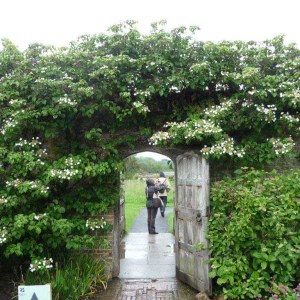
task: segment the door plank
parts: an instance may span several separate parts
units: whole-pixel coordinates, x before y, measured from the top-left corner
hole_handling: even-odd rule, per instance
[[[211,295],[211,281],[208,276],[209,270],[209,265],[205,263],[209,257],[208,241],[205,236],[208,222],[209,212],[209,167],[207,161],[197,154],[190,152],[177,157],[175,166],[176,174],[175,180],[176,188],[176,193],[174,205],[175,207],[175,239],[176,261],[176,274],[178,278],[196,289]]]

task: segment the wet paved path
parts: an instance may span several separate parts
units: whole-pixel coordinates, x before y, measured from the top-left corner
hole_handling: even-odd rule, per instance
[[[115,278],[110,282],[107,290],[101,293],[100,297],[95,299],[108,300],[193,300],[197,292],[179,281],[175,277],[174,235],[169,232],[167,221],[167,214],[171,212],[173,208],[167,208],[166,212],[166,216],[162,218],[159,211],[156,220],[156,231],[160,233],[157,235],[149,235],[147,231],[147,210],[143,209],[134,222],[131,232],[124,237],[121,244],[121,256],[120,265],[121,265],[119,278]]]
[[[147,223],[147,208],[143,208],[133,223],[130,233],[139,233],[143,232],[144,233],[148,232]],[[166,217],[162,218],[159,209],[158,211],[155,224],[156,224],[156,231],[160,233],[170,233],[167,220],[167,215],[173,211],[173,208],[166,207],[166,211],[165,216]]]
[[[120,262],[120,278],[170,278],[175,277],[175,264],[174,241],[174,235],[170,233],[161,233],[157,235],[150,235],[147,233],[129,233],[123,240],[121,244],[121,252],[122,254]]]

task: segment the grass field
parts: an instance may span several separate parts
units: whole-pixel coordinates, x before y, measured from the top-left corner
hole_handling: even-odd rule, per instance
[[[168,217],[168,223],[169,229],[171,233],[175,234],[174,229],[174,215],[173,211],[169,213],[168,214],[167,219]]]
[[[126,228],[126,232],[129,232],[136,217],[140,213],[141,209],[146,207],[145,182],[142,180],[133,179],[135,180],[125,180],[124,184],[125,198],[125,208]],[[167,207],[173,207],[174,184],[171,182],[171,190],[168,196],[168,202]],[[168,221],[169,225],[170,227],[170,224]],[[169,221],[169,217],[168,220]]]

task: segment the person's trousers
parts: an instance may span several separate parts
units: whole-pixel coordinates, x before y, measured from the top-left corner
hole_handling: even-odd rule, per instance
[[[150,233],[154,233],[155,231],[155,219],[157,214],[158,208],[150,207],[152,208],[147,208],[148,216],[148,232]]]
[[[160,213],[165,212],[165,210],[167,203],[167,196],[160,196],[160,197],[162,200],[164,204],[164,205],[160,207],[160,212],[162,212]]]

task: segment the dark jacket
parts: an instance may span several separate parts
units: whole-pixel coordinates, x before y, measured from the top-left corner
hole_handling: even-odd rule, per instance
[[[153,207],[153,194],[158,192],[159,190],[160,189],[156,186],[152,185],[145,187],[146,201],[146,207],[149,208]]]

